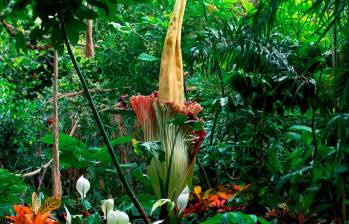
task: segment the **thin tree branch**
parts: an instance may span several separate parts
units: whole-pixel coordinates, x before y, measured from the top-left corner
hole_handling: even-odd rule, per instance
[[[16,174],[16,176],[26,177],[30,177],[40,173],[42,171],[40,170],[46,169],[52,164],[53,160],[52,158],[51,160],[46,163],[36,170],[28,173],[22,174]]]
[[[67,97],[73,97],[77,96],[82,95],[84,94],[84,90],[81,90],[76,92],[64,93],[58,94],[58,97],[59,99]],[[109,89],[92,89],[91,88],[90,93],[106,93],[111,92],[116,90],[118,88],[113,88]],[[47,102],[52,102],[53,100],[53,98],[51,98],[47,100],[49,101]]]
[[[5,19],[3,19],[2,18],[1,23],[4,27],[7,32],[11,37],[15,37],[17,30],[16,28],[11,25],[7,23]],[[40,45],[32,44],[28,42],[26,45],[29,49],[43,51],[43,50],[47,50],[53,47],[49,44],[47,45]]]
[[[29,177],[39,174],[41,171],[46,169],[52,164],[53,160],[52,158],[51,160],[50,160],[45,164],[44,164],[39,168],[31,172],[23,174],[16,174],[16,176],[25,177]],[[79,122],[79,118],[77,118],[72,127],[70,132],[69,136],[73,136],[74,135],[77,128],[78,122]]]
[[[69,136],[73,136],[77,128],[79,122],[79,118],[77,118],[74,123],[71,129]]]
[[[68,37],[65,30],[65,26],[64,19],[61,13],[59,13],[59,17],[61,24],[62,32],[67,50],[82,85],[86,97],[90,106],[95,119],[103,138],[106,145],[111,158],[112,162],[127,193],[134,205],[142,216],[142,218],[146,224],[151,224],[151,222],[137,198],[134,192],[126,180],[119,163],[117,159],[112,145],[105,129],[99,113],[95,105],[88,87],[88,85],[82,73],[81,72],[74,55],[71,48]]]

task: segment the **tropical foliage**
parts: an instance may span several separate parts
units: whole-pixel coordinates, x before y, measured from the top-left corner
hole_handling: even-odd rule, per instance
[[[13,223],[155,223],[243,223],[334,223],[343,224],[348,223],[349,163],[349,0],[188,0],[182,24],[173,15],[182,7],[174,7],[177,0],[59,0],[1,0],[0,8],[0,220]],[[52,172],[52,148],[55,143],[54,125],[59,129],[58,143],[62,184],[62,198],[48,197],[45,201],[42,195],[52,195],[54,176]],[[58,55],[58,121],[54,117],[54,92],[55,50]],[[94,49],[94,56],[86,54],[86,47],[91,47],[88,38],[92,34]],[[176,53],[174,58],[166,57],[170,48]]]

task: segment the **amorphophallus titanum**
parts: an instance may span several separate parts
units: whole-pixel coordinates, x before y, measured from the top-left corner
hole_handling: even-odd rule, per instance
[[[152,181],[152,185],[156,195],[159,198],[170,198],[175,201],[186,185],[190,185],[192,177],[195,160],[199,148],[205,136],[205,132],[202,127],[198,130],[188,125],[169,124],[169,121],[174,119],[180,114],[185,116],[187,121],[194,122],[202,122],[197,116],[202,109],[200,105],[194,102],[186,102],[184,99],[183,67],[181,49],[181,31],[184,13],[186,4],[186,0],[176,0],[173,14],[170,21],[162,55],[161,62],[159,86],[159,91],[147,96],[140,95],[131,97],[131,104],[140,123],[144,136],[144,141],[160,141],[165,152],[165,161],[161,161],[155,154],[148,167],[148,171]]]

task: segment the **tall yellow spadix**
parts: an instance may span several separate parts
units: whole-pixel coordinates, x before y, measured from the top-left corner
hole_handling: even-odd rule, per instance
[[[184,97],[183,76],[184,76],[182,59],[181,46],[181,32],[183,20],[184,13],[186,4],[186,0],[177,0],[174,9],[169,25],[164,45],[161,61],[160,75],[159,86],[159,99],[163,101],[167,101],[175,103],[179,106],[182,107],[184,103]]]
[[[135,96],[131,97],[131,103],[142,129],[145,141],[160,141],[165,154],[165,161],[160,160],[158,155],[155,155],[147,168],[155,194],[159,198],[171,198],[175,201],[186,185],[190,185],[193,173],[196,155],[205,135],[205,130],[193,130],[190,126],[169,124],[169,121],[175,118],[178,114],[182,114],[186,116],[188,120],[195,121],[201,120],[197,116],[202,109],[200,105],[194,102],[185,102],[184,99],[183,67],[181,49],[181,31],[184,13],[186,4],[186,0],[176,0],[176,2],[169,26],[164,46],[161,62],[159,86],[159,92],[155,92],[148,96]]]

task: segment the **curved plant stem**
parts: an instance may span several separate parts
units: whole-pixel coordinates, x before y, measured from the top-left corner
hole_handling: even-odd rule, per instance
[[[197,159],[196,161],[205,179],[207,185],[210,190],[212,187],[211,183],[208,177],[207,173],[205,169],[198,158]]]
[[[62,32],[67,50],[71,60],[77,73],[85,93],[87,99],[92,110],[93,115],[99,128],[111,158],[112,162],[127,193],[130,198],[142,217],[142,218],[146,224],[152,224],[149,218],[145,212],[143,208],[137,199],[135,194],[126,180],[119,163],[117,159],[112,145],[110,141],[100,117],[100,115],[96,107],[92,98],[86,81],[83,75],[80,70],[74,55],[71,48],[67,34],[65,30],[64,19],[60,13],[59,17],[61,24]]]

